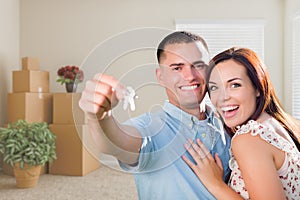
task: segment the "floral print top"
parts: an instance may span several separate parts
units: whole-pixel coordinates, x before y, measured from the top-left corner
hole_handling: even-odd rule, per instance
[[[273,145],[282,151],[286,152],[286,157],[284,162],[282,166],[278,171],[278,175],[282,183],[287,200],[300,200],[300,154],[298,150],[295,145],[284,138],[276,132],[270,120],[276,121],[278,125],[278,122],[272,118],[261,124],[253,120],[251,120],[246,124],[239,127],[235,135],[243,134],[251,132],[251,135],[255,136],[258,135],[264,140]],[[230,187],[238,193],[245,199],[250,199],[240,170],[238,164],[233,155],[231,150],[232,156],[230,160],[229,165],[232,171],[231,177],[229,183]]]

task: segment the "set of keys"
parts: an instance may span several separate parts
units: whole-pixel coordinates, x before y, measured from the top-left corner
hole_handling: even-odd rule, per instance
[[[127,85],[126,90],[123,103],[123,109],[125,110],[129,109],[127,108],[129,107],[131,111],[135,111],[136,106],[135,105],[135,99],[139,98],[138,97],[135,91],[132,87],[128,86]]]

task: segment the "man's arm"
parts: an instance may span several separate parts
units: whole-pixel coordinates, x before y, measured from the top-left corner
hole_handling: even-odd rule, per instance
[[[141,134],[133,127],[122,125],[115,120],[114,117],[107,114],[113,109],[124,96],[124,87],[115,79],[113,77],[102,74],[97,74],[93,80],[87,82],[79,103],[81,109],[87,113],[89,130],[101,152],[115,156],[119,160],[127,164],[134,164],[138,161],[139,152],[142,142]]]

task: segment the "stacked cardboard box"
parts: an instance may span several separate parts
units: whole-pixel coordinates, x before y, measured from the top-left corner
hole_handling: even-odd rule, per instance
[[[12,73],[13,89],[12,93],[7,93],[7,117],[8,123],[14,122],[20,119],[23,119],[29,122],[45,122],[49,124],[52,123],[52,95],[49,91],[49,72],[40,70],[39,58],[24,57],[22,60],[22,69],[17,71],[13,71]],[[13,168],[6,164],[3,164],[3,170],[5,174],[13,175]],[[47,165],[42,170],[40,174],[47,173]]]
[[[91,134],[90,134],[86,124],[87,118],[83,111],[80,108],[78,104],[81,94],[82,93],[53,93],[53,124],[50,125],[50,129],[56,136],[56,145],[57,159],[49,165],[49,173],[52,174],[63,175],[82,176],[97,169],[99,165],[98,157],[100,153],[98,152]]]

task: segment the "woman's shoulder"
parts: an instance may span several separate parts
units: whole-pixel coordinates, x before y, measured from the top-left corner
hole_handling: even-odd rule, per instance
[[[252,149],[259,146],[257,145],[260,144],[263,140],[260,135],[262,132],[264,135],[265,130],[263,130],[265,126],[261,126],[258,122],[250,120],[247,124],[245,124],[238,128],[233,138],[232,139],[232,149],[241,148],[243,149],[248,148]]]
[[[289,152],[294,149],[293,148],[293,143],[292,143],[285,137],[282,135],[286,135],[284,128],[281,126],[277,124],[279,124],[274,118],[270,118],[262,122],[254,121],[255,120],[250,120],[245,124],[239,127],[238,128],[234,137],[233,138],[232,143],[233,145],[237,143],[240,143],[237,145],[258,145],[258,143],[263,142],[266,144],[272,145],[284,151]],[[258,137],[253,137],[253,136],[257,136]]]
[[[265,134],[265,132],[269,129],[264,125],[254,120],[249,120],[247,123],[237,127],[237,129],[235,135],[250,134],[253,136],[255,136],[259,134]]]
[[[266,137],[267,138],[269,138],[271,134],[269,128],[264,125],[254,120],[249,120],[247,123],[237,127],[236,133],[235,134],[232,140],[232,148],[237,149],[235,148],[240,148],[240,147],[244,149],[247,148],[258,148],[261,144],[265,144]]]

